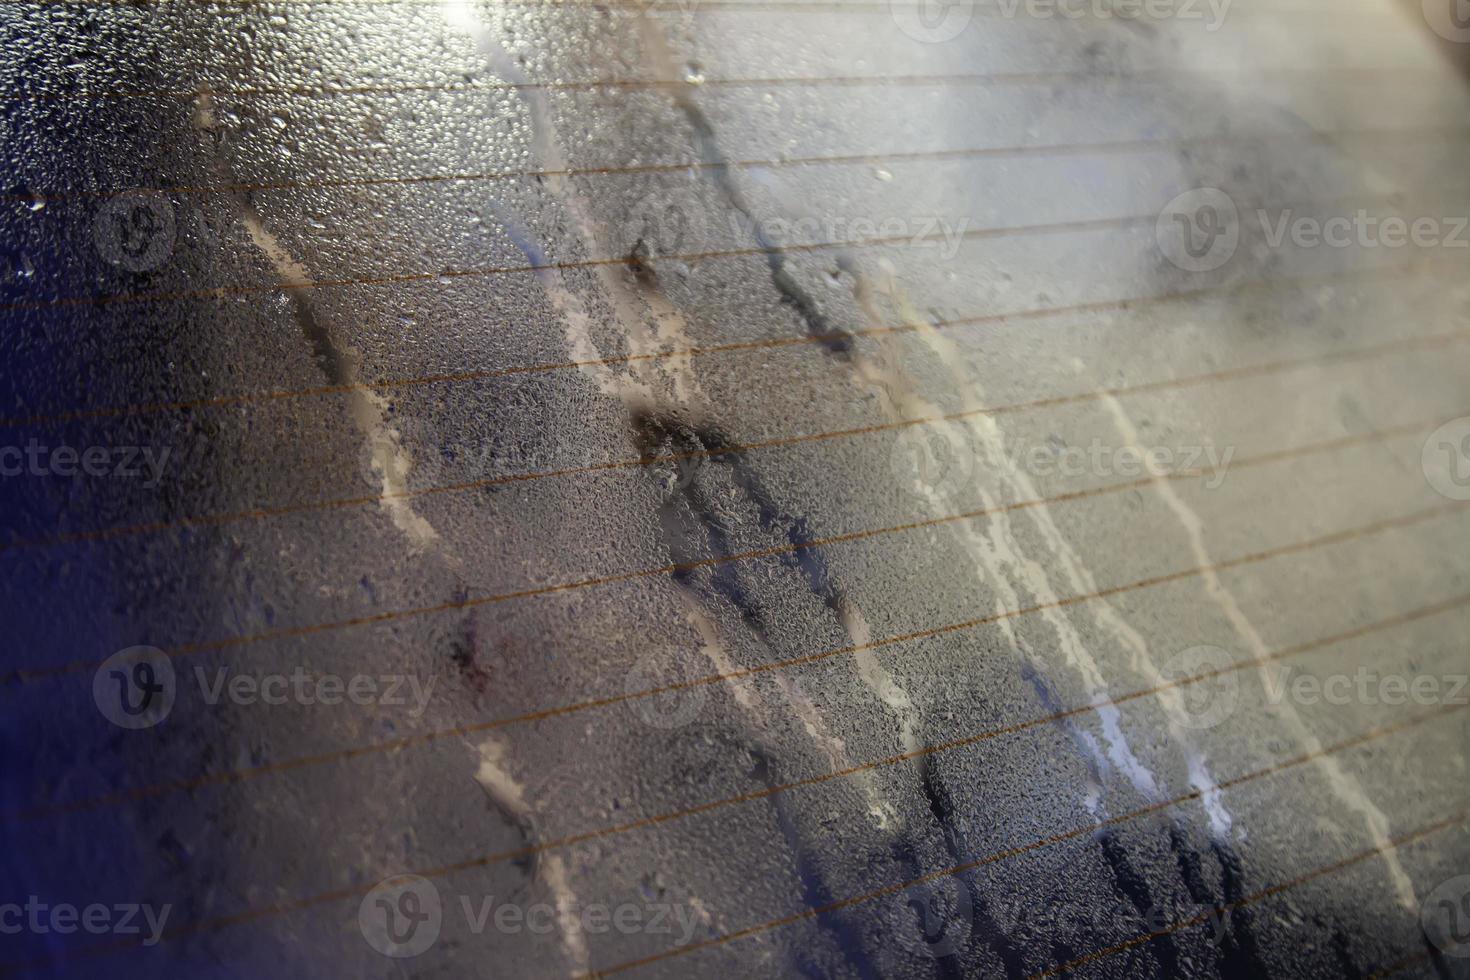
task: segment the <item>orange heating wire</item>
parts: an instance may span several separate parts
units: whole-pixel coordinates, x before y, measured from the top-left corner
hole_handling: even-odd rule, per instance
[[[1190,289],[1057,306],[1047,306],[938,319],[924,323],[877,324],[822,334],[806,334],[629,355],[383,379],[373,382],[244,393],[196,399],[124,404],[25,416],[0,417],[0,427],[36,426],[88,419],[229,406],[358,391],[386,391],[426,385],[465,383],[508,376],[671,359],[829,343],[846,339],[911,333],[922,330],[980,326],[1088,312],[1125,311],[1149,305],[1312,283],[1321,283],[1352,279],[1354,283],[1388,277],[1419,275],[1442,263],[1415,261],[1345,272],[1257,279]],[[1326,363],[1339,356],[1349,359],[1395,348],[1408,341],[1395,341],[1378,347],[1321,356]],[[1227,371],[1211,373],[1210,380],[1224,380],[1238,375]],[[1305,364],[1308,360],[1273,362],[1282,365]],[[1240,373],[1256,370],[1249,367],[1234,370]]]
[[[583,977],[603,976],[638,968],[696,951],[706,949],[900,893],[915,886],[950,877],[1133,820],[1204,796],[1204,790],[1195,791],[1121,815],[1075,828],[1056,835],[906,881],[730,933],[579,975]],[[1364,851],[1307,874],[1145,936],[1141,936],[1033,975],[1029,980],[1051,976],[1209,919],[1212,915],[1267,898],[1282,891],[1378,855],[1451,826],[1470,816],[1468,809],[1414,832],[1391,839],[1388,844]],[[1412,727],[1465,707],[1458,705],[1441,708],[1409,721],[1374,730],[1369,733],[1218,784],[1211,791],[1224,790]]]
[[[61,297],[0,303],[0,311],[82,307],[102,307],[134,303],[167,303],[327,288],[396,285],[433,282],[446,286],[456,280],[500,275],[578,270],[630,264],[627,256],[563,260],[541,263],[464,268],[373,276],[204,287],[185,290]],[[751,246],[658,256],[659,261],[693,263],[732,258],[764,256],[775,252],[786,256],[844,249],[888,248],[913,244],[912,234],[833,241],[787,244],[779,246]],[[997,226],[967,230],[953,237],[968,242],[1034,235],[1070,234],[1124,229],[1152,225],[1158,220],[1158,212],[1153,213],[1013,226]],[[1275,207],[1289,209],[1375,202],[1393,206],[1407,197],[1403,191],[1366,194],[1353,194]]]
[[[168,783],[160,783],[112,794],[8,814],[7,819],[22,820],[45,818],[217,785],[230,785],[293,770],[355,759],[382,753],[392,753],[444,739],[551,718],[731,679],[732,675],[720,675],[714,678],[701,678],[648,691],[631,692],[619,697],[586,701],[557,709],[466,725],[245,769],[240,769]],[[1268,654],[1115,697],[1098,699],[1081,706],[927,747],[827,775],[775,788],[758,796],[835,779],[1050,724],[1108,706],[1116,706],[1173,689],[1290,658],[1458,610],[1470,603],[1470,592],[1443,601],[1281,649]],[[591,836],[604,836],[664,822],[751,798],[747,795],[600,831]],[[501,856],[507,860],[528,856],[547,849],[568,846],[593,837],[581,835],[542,843],[532,848],[506,852]]]
[[[386,501],[456,493],[552,478],[561,478],[699,459],[709,459],[846,438],[857,438],[931,424],[1076,404],[1144,393],[1182,389],[1196,385],[1232,381],[1307,368],[1347,364],[1397,353],[1441,348],[1470,339],[1470,330],[1415,338],[1357,350],[1223,370],[1200,375],[1080,393],[912,419],[903,419],[865,426],[782,437],[712,449],[636,457],[560,469],[535,471],[418,489],[297,503],[60,534],[0,544],[0,552],[29,548],[43,548],[109,540],[128,536],[269,519],[297,514],[382,504]],[[1397,435],[1413,429],[1409,426],[1381,431]]]
[[[944,870],[796,914],[591,973],[595,976],[623,971],[767,931],[900,892],[911,887],[1012,858],[1203,797],[1205,790],[1197,790],[1098,822],[1091,823]],[[337,889],[166,930],[161,937],[165,941],[219,930],[338,901],[359,897],[375,887],[375,882]],[[1369,732],[1217,784],[1211,791],[1226,790],[1338,752],[1386,737],[1462,709],[1463,705],[1443,707],[1394,725],[1375,728]],[[520,849],[411,872],[422,878],[439,878],[505,860],[535,849]],[[768,791],[763,791],[639,823],[646,826],[720,806],[763,798],[785,789],[848,775],[856,769]],[[107,943],[60,955],[65,958],[104,954],[138,947],[137,941]],[[622,830],[613,829],[584,834],[580,839],[588,840]],[[28,964],[13,963],[0,965],[0,969],[11,970]],[[910,758],[912,754],[884,762]]]
[[[883,2],[866,2],[862,0],[809,0],[769,0],[674,0],[668,3],[661,0],[496,0],[486,6],[557,9],[595,9],[599,7],[639,12],[689,15],[727,11],[752,12],[889,13],[896,7],[900,9],[922,7],[922,0],[887,0]],[[175,6],[220,7],[291,6],[442,7],[445,0],[143,0],[4,0],[3,6],[66,7],[84,9],[119,7],[157,8]],[[1323,6],[1273,7],[1246,9],[1231,12],[1277,17],[1296,16],[1320,17],[1328,11],[1341,13],[1341,7]],[[1000,12],[999,5],[991,0],[973,3],[973,11],[987,17],[992,9]],[[1355,12],[1358,16],[1387,13],[1374,6]]]
[[[457,279],[553,271],[569,271],[610,266],[628,266],[629,258],[623,256],[555,261],[546,263],[480,267],[375,276],[210,287],[149,293],[62,297],[43,300],[27,300],[0,304],[0,311],[45,309],[67,307],[102,307],[128,303],[165,303],[204,299],[221,299],[258,294],[354,286],[376,286],[434,282],[444,286]],[[968,241],[998,238],[1014,235],[1071,233],[1132,227],[1156,221],[1157,214],[1149,214],[1021,226],[1012,226],[970,230],[954,237]],[[777,251],[783,254],[803,254],[845,248],[882,248],[912,243],[912,234],[832,242],[800,243],[781,246]],[[748,246],[658,257],[662,261],[693,263],[719,259],[762,256],[772,251],[770,247]],[[1402,195],[1391,194],[1379,196],[1395,200]]]
[[[843,654],[897,644],[973,626],[976,622],[951,625],[881,640],[864,646],[846,648],[735,672],[694,679],[643,691],[636,691],[511,717],[470,724],[246,769],[233,770],[169,783],[161,783],[80,801],[47,806],[8,815],[11,819],[29,819],[119,804],[138,799],[218,785],[228,785],[286,771],[344,761],[379,753],[394,752],[443,739],[536,721],[777,670],[795,665],[825,661]],[[1306,643],[1297,645],[1260,658],[1185,679],[1023,723],[874,764],[881,765],[952,748],[1054,721],[1090,710],[1104,704],[1119,704],[1187,683],[1193,683],[1247,667],[1279,660],[1454,610],[1470,601],[1468,594]],[[1037,610],[1018,610],[1014,616]]]
[[[1214,918],[1239,908],[1251,905],[1311,881],[1339,871],[1409,843],[1414,842],[1463,822],[1470,814],[1469,808],[1412,832],[1391,838],[1385,844],[1366,850],[1228,903],[1153,931],[1093,952],[1031,975],[1027,980],[1039,980],[1065,973],[1128,949],[1147,944],[1158,938],[1210,921]]]
[[[1233,75],[1303,75],[1358,76],[1377,81],[1388,75],[1421,75],[1438,78],[1436,71],[1420,66],[1359,66],[1327,65],[1308,67],[1279,66],[1242,69],[1201,67],[1188,69],[1136,69],[1125,72],[1105,72],[1092,69],[903,75],[707,78],[698,83],[699,88],[771,87],[792,86],[878,87],[908,85],[1011,84],[1054,84],[1070,81],[1124,82],[1165,79],[1177,82],[1200,76]],[[638,89],[693,87],[689,81],[678,79],[596,79],[584,81],[526,82],[397,83],[376,85],[268,86],[216,86],[201,80],[190,88],[143,90],[97,90],[54,92],[12,92],[0,95],[0,101],[79,101],[85,99],[145,99],[196,98],[202,95],[218,98],[277,96],[320,98],[367,95],[480,93],[488,91]],[[1421,127],[1391,128],[1384,129],[1386,135],[1418,131]]]
[[[1221,907],[1222,910],[1255,901],[1306,881],[1346,866],[1351,863],[1362,860],[1381,852],[1387,848],[1378,848],[1330,866],[1325,869],[1321,869],[1308,875],[1295,879],[1285,884],[1276,886],[1273,888],[1249,897],[1231,905]],[[1397,846],[1422,837],[1447,827],[1464,817],[1463,813],[1427,828],[1422,829],[1414,834],[1395,839],[1392,846]],[[1147,941],[1163,933],[1155,933],[1137,940],[1101,951],[1080,959],[1064,966],[1066,968],[1086,962],[1138,943]],[[1225,788],[1258,776],[1277,771],[1288,766],[1298,764],[1306,760],[1309,756],[1282,764],[1269,770],[1264,770],[1221,784],[1220,788]],[[1092,705],[1077,709],[1071,712],[1066,712],[1049,719],[1043,719],[1033,722],[1027,723],[1009,730],[1019,730],[1019,728],[1030,727],[1060,717],[1086,710],[1092,710],[1097,706]],[[1236,665],[1226,669],[1186,680],[1177,683],[1194,683],[1205,678],[1230,670],[1236,670],[1251,664],[1249,662],[1244,664]],[[929,751],[936,750],[932,748],[928,750],[922,750],[889,760],[858,768],[870,768],[874,765],[889,764],[900,761],[906,758],[911,758]],[[1429,719],[1426,717],[1394,728],[1379,730],[1370,737],[1379,737],[1407,727],[1411,724],[1416,724]],[[1152,691],[1140,692],[1126,696],[1118,701],[1125,701],[1148,693],[1152,693],[1174,684],[1160,686]],[[772,6],[767,4],[750,4],[746,5],[736,4],[713,4],[709,6],[748,7],[767,7]],[[1322,754],[1328,751],[1335,751],[1352,743],[1341,743],[1343,744],[1316,754]],[[853,5],[845,4],[830,5],[842,9],[854,9]],[[790,5],[806,9],[812,9],[817,5],[803,4]],[[1170,802],[1179,802],[1200,795],[1196,793]],[[874,9],[887,10],[887,5],[872,5]],[[1186,921],[1185,923],[1177,924],[1174,928],[1182,928],[1190,922]],[[1051,970],[1037,976],[1044,976],[1057,971]],[[208,290],[204,294],[212,294],[218,292],[217,290]],[[1361,743],[1368,737],[1364,737],[1353,741]],[[733,253],[706,253],[710,255],[720,255]],[[1218,567],[1226,567],[1231,563],[1225,563]],[[956,744],[968,744],[966,743],[949,743],[950,747]],[[331,285],[335,283],[319,283],[323,285]],[[442,178],[440,179],[464,179],[463,178]],[[626,966],[614,968],[623,970]],[[857,768],[848,772],[860,771]],[[835,776],[823,777],[826,778],[835,778]],[[729,450],[717,454],[722,455]],[[993,737],[993,735],[988,735],[984,737]],[[835,775],[844,775],[848,773],[843,773]],[[1148,811],[1139,811],[1140,814]],[[951,520],[956,518],[946,518]],[[1147,808],[1151,810],[1156,808]],[[442,275],[442,273],[434,276]],[[278,287],[270,287],[273,289]]]
[[[325,632],[469,608],[688,571],[733,562],[801,552],[805,550],[968,520],[988,515],[1084,499],[1128,489],[1141,489],[1155,484],[1154,476],[1125,483],[1026,500],[913,522],[702,559],[413,608],[396,610],[308,625],[288,627],[175,646],[167,652],[175,658]],[[1428,508],[1342,532],[1206,566],[1198,566],[1135,583],[1024,610],[1029,611],[1073,603],[1229,567],[1422,522],[1462,510],[1470,501],[1460,501]],[[1308,447],[1259,455],[1232,463],[1235,468],[1270,463],[1422,430],[1423,422]],[[94,669],[105,661],[91,658],[50,667],[23,668],[9,672],[9,679],[25,681]],[[1013,612],[935,631],[962,628],[1017,614]],[[1173,473],[1160,475],[1159,480],[1192,479],[1195,474]]]

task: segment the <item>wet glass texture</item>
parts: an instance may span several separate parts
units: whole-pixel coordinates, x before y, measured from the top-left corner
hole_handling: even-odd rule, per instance
[[[443,0],[11,0],[1,4],[0,473],[0,970],[39,977],[1189,977],[1470,976],[1466,625],[1470,620],[1470,208],[1464,163],[1470,132],[1465,0]]]

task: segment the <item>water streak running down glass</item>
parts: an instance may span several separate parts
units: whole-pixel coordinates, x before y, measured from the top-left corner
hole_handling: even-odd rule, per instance
[[[1456,0],[15,0],[3,6],[0,489],[5,641],[0,659],[0,970],[35,977],[991,977],[1470,977],[1470,653],[1470,185],[1470,8]]]

